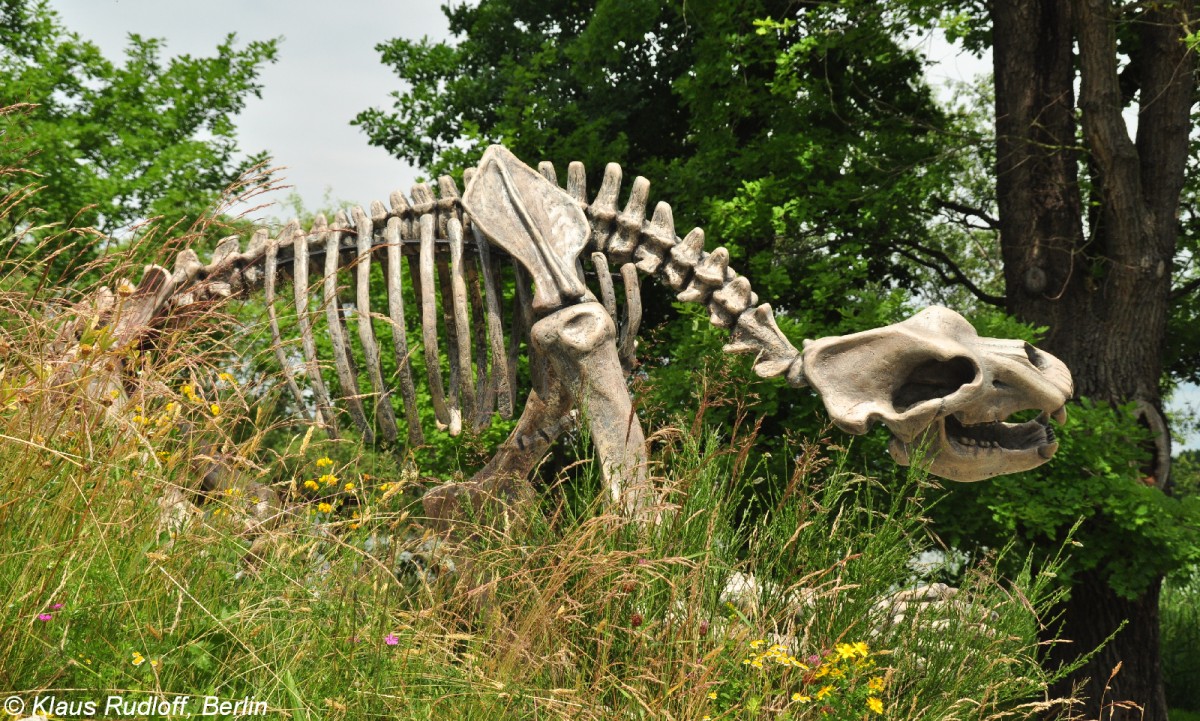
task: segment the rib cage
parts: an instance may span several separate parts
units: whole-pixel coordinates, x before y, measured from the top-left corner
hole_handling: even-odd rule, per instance
[[[320,374],[315,338],[321,314],[311,314],[310,268],[320,267],[319,297],[333,349],[339,400],[365,440],[396,442],[400,431],[391,399],[398,389],[410,444],[423,444],[404,306],[402,259],[408,258],[410,279],[419,307],[423,352],[434,414],[438,424],[456,435],[464,427],[484,428],[496,412],[509,419],[516,406],[516,355],[522,338],[528,343],[533,317],[528,274],[512,260],[516,289],[511,302],[509,337],[505,339],[500,277],[507,254],[473,228],[452,178],[439,178],[437,194],[425,183],[414,186],[409,199],[397,191],[390,196],[390,210],[378,202],[336,215],[331,226],[320,215],[306,233],[294,219],[274,238],[259,230],[243,252],[236,236],[221,240],[207,265],[190,249],[177,254],[173,273],[149,267],[142,283],[168,283],[169,288],[145,288],[146,293],[164,299],[159,315],[200,300],[244,297],[263,288],[274,354],[283,368],[284,381],[302,409],[308,405],[287,361],[275,303],[279,278],[291,275],[300,344],[320,423],[334,436],[339,432],[333,397]],[[760,304],[747,279],[729,268],[729,254],[723,247],[705,253],[703,230],[694,229],[681,239],[676,234],[670,205],[660,201],[647,221],[648,180],[635,178],[623,209],[618,209],[622,172],[617,164],[608,164],[594,201],[588,202],[583,164],[570,164],[565,191],[582,207],[592,230],[586,250],[597,276],[601,301],[619,329],[618,352],[625,371],[631,370],[641,313],[639,273],[655,276],[676,292],[680,301],[705,304],[712,324],[732,331],[725,352],[757,354],[754,370],[762,377],[784,376],[793,385],[804,385],[799,353],[776,327],[769,304]],[[357,322],[359,344],[372,393],[362,394],[339,295],[339,282],[354,290],[355,311],[365,318],[382,318],[390,325],[397,372],[392,384],[381,373],[379,340],[371,322]],[[370,308],[371,265],[381,263],[388,297],[386,314]],[[611,264],[616,265],[624,288],[624,317],[619,318]],[[448,383],[443,383],[439,337],[446,339]],[[538,172],[557,185],[553,166],[542,162]],[[442,331],[439,335],[437,297],[442,299]],[[369,419],[366,400],[373,408],[374,424]],[[474,169],[463,174],[469,185]]]

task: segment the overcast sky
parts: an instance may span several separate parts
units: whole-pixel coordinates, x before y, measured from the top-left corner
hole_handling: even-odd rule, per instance
[[[447,21],[435,0],[343,0],[331,3],[321,0],[206,0],[197,3],[178,0],[50,0],[69,29],[96,43],[110,59],[122,59],[130,32],[166,40],[164,55],[210,55],[228,33],[236,33],[240,42],[280,38],[278,62],[265,66],[261,75],[262,99],[252,99],[237,120],[239,146],[246,152],[269,151],[276,165],[286,166],[285,178],[310,209],[321,205],[328,189],[334,198],[364,205],[374,199],[386,201],[391,189],[410,187],[417,172],[379,148],[369,146],[363,133],[348,123],[359,112],[371,106],[389,106],[389,93],[399,88],[398,78],[380,62],[375,44],[395,37],[448,37]],[[284,211],[263,211],[274,216]]]
[[[269,151],[276,165],[286,166],[285,178],[308,208],[323,207],[327,191],[332,198],[366,206],[372,200],[385,201],[393,188],[409,189],[417,174],[414,169],[367,144],[364,134],[348,123],[360,110],[375,106],[390,106],[389,93],[399,89],[398,78],[380,62],[374,45],[394,37],[445,39],[449,33],[439,0],[236,0],[185,2],[181,0],[50,0],[68,28],[97,43],[110,59],[121,59],[130,32],[166,40],[165,54],[210,55],[228,33],[236,33],[241,41],[281,38],[278,61],[262,69],[262,99],[252,99],[237,120],[239,145],[245,152]],[[931,34],[920,45],[935,64],[928,73],[935,85],[946,79],[967,79],[990,70],[990,61],[960,54]],[[1200,390],[1193,386],[1176,398],[1175,408],[1200,411]],[[285,211],[267,208],[256,217],[277,217]],[[1200,436],[1193,435],[1186,447],[1200,447]]]

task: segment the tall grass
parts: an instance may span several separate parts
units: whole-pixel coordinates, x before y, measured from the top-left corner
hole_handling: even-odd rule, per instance
[[[22,331],[10,327],[0,414],[0,599],[0,692],[67,699],[192,695],[265,701],[272,713],[299,718],[861,718],[871,716],[869,697],[891,718],[998,718],[1027,715],[1046,683],[1035,659],[1036,613],[1051,592],[1045,575],[1000,583],[984,565],[967,576],[956,606],[934,607],[892,626],[877,602],[913,582],[906,560],[931,544],[921,529],[920,478],[891,491],[838,466],[838,456],[822,469],[817,448],[797,448],[797,471],[769,506],[746,513],[742,484],[761,480],[739,464],[747,437],[723,445],[711,437],[677,430],[657,434],[666,509],[662,523],[642,528],[601,505],[596,466],[588,459],[566,470],[540,506],[434,544],[410,500],[421,492],[414,468],[364,474],[344,447],[330,448],[302,434],[280,458],[254,457],[254,438],[222,448],[240,474],[274,487],[287,500],[286,516],[273,530],[252,533],[251,503],[236,481],[199,493],[194,476],[212,454],[196,438],[255,421],[232,382],[179,391],[194,366],[147,366],[142,375],[143,392],[115,410],[85,392],[88,378],[108,368],[102,352],[70,380],[42,370],[56,329],[31,317]],[[722,603],[721,590],[734,572],[752,572],[761,583],[736,604]],[[189,503],[163,508],[178,490]],[[325,464],[325,454],[350,459]]]

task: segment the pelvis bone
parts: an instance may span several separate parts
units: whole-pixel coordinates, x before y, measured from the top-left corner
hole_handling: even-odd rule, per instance
[[[1072,374],[1060,360],[1022,341],[981,337],[961,315],[943,307],[930,307],[903,322],[856,334],[804,342],[803,365],[806,380],[819,392],[834,423],[848,433],[863,434],[880,421],[894,434],[889,449],[895,461],[905,466],[917,461],[931,473],[950,480],[970,482],[1034,468],[1052,457],[1059,446],[1049,421],[1066,422],[1065,402],[1073,395]],[[1035,419],[1023,422],[1005,422],[1021,411],[1042,411]]]

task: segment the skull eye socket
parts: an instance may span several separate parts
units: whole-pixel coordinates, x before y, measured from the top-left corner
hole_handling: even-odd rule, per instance
[[[1045,370],[1048,365],[1045,355],[1028,342],[1025,342],[1024,348],[1028,361],[1036,368],[1040,370]]]
[[[962,356],[944,360],[927,360],[914,367],[893,393],[892,404],[896,411],[902,413],[919,404],[928,401],[949,396],[964,386],[976,381],[979,375],[979,371],[974,361],[967,357]]]

